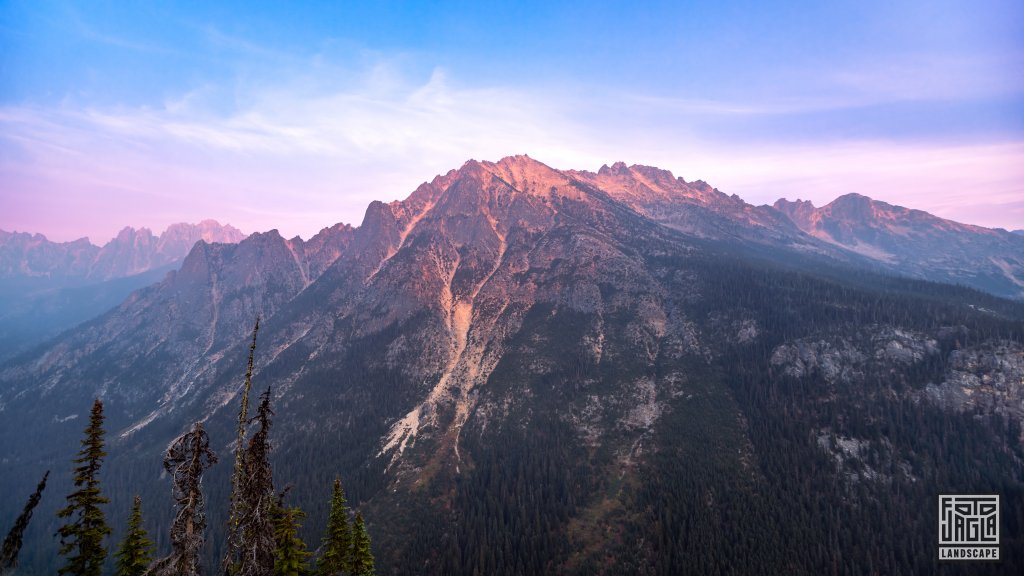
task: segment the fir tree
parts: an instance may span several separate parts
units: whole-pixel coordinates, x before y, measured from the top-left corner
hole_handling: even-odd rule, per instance
[[[223,563],[224,573],[228,575],[236,573],[239,569],[241,544],[241,535],[238,528],[241,517],[244,513],[243,507],[242,490],[244,467],[245,435],[248,422],[248,408],[254,362],[254,356],[260,319],[258,316],[253,331],[245,377],[240,402],[235,450],[235,463],[232,477],[226,551]]]
[[[103,459],[106,455],[104,450],[103,407],[101,400],[95,399],[91,412],[89,424],[85,430],[85,437],[81,442],[82,448],[73,463],[78,464],[74,471],[74,485],[76,490],[67,497],[67,506],[58,512],[58,518],[71,518],[70,522],[60,527],[57,533],[60,537],[61,546],[58,552],[67,559],[65,565],[59,569],[58,574],[70,574],[76,576],[100,576],[107,553],[102,541],[111,532],[100,505],[110,501],[101,495],[98,474]]]
[[[373,576],[375,573],[374,558],[370,548],[370,540],[361,512],[357,512],[352,533],[353,543],[352,547],[351,572],[353,576]]]
[[[275,545],[272,512],[275,504],[272,471],[269,461],[269,438],[270,418],[273,414],[270,408],[271,391],[269,387],[261,396],[256,416],[252,419],[258,426],[246,448],[243,459],[243,480],[241,484],[241,513],[238,519],[239,543],[239,553],[238,576],[266,576],[274,570]]]
[[[154,563],[146,573],[155,576],[198,576],[201,572],[199,560],[204,541],[205,516],[201,486],[203,471],[218,461],[209,446],[209,438],[201,423],[195,423],[193,430],[176,438],[169,447],[164,462],[164,468],[172,477],[172,495],[177,508],[170,535],[172,550],[170,555]]]
[[[275,576],[304,576],[308,572],[307,560],[310,555],[305,544],[298,534],[301,525],[298,521],[306,515],[297,507],[285,507],[281,501],[276,508],[274,522],[274,534],[276,545],[274,572]]]
[[[323,552],[317,563],[317,571],[320,576],[337,576],[348,572],[351,564],[352,535],[349,523],[349,510],[340,479],[335,479],[326,534],[322,542]]]
[[[47,471],[31,496],[6,537],[0,552],[0,575],[5,576],[12,573],[17,566],[17,558],[22,545],[23,534],[29,523],[33,510],[41,499],[41,494],[45,489],[49,471]]]
[[[142,525],[141,506],[141,498],[136,494],[133,502],[133,506],[129,517],[127,533],[118,550],[115,554],[117,560],[116,565],[115,576],[142,576],[152,561],[151,556],[153,545]]]

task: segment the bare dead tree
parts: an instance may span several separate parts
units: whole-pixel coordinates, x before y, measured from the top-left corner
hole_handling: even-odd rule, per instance
[[[172,550],[170,555],[155,562],[146,573],[152,576],[197,576],[201,574],[200,559],[201,550],[204,544],[204,534],[206,522],[201,487],[203,472],[218,461],[209,444],[209,438],[201,423],[196,423],[191,431],[180,436],[171,443],[164,460],[164,468],[172,477],[172,495],[177,508],[170,535]]]
[[[47,471],[39,483],[4,540],[0,557],[0,576],[6,576],[13,573],[17,565],[17,560],[22,544],[22,538],[31,518],[33,510],[40,501],[42,493],[45,489],[49,471]]]

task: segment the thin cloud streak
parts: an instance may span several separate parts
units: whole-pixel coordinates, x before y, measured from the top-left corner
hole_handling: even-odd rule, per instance
[[[918,56],[828,70],[816,69],[787,70],[781,73],[778,85],[756,100],[722,96],[718,98],[637,94],[624,90],[616,95],[617,100],[649,108],[654,112],[687,115],[757,116],[797,115],[818,112],[839,111],[906,102],[931,101],[963,101],[981,98],[1000,98],[1024,93],[1024,76],[1015,72],[1024,68],[1024,53],[1002,55],[998,58],[977,56]]]

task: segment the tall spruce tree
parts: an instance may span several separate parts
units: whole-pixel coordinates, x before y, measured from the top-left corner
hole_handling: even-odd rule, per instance
[[[310,555],[304,542],[299,536],[298,531],[301,527],[300,520],[306,516],[299,507],[285,507],[282,500],[275,508],[274,521],[274,534],[276,545],[274,572],[275,576],[305,576],[308,572],[307,562]]]
[[[223,569],[225,576],[237,573],[240,564],[241,536],[239,529],[240,518],[244,515],[242,492],[246,428],[248,423],[248,409],[254,363],[254,354],[256,346],[260,320],[257,316],[253,332],[241,397],[238,419],[234,469],[232,474],[229,515],[227,530],[226,552],[223,561]]]
[[[256,416],[252,420],[258,427],[247,445],[243,459],[243,479],[241,485],[241,513],[238,519],[239,543],[239,560],[237,572],[238,576],[266,576],[273,572],[275,561],[275,545],[272,513],[275,505],[272,469],[269,460],[270,447],[269,440],[269,430],[273,413],[270,407],[271,390],[269,387],[261,396]]]
[[[58,574],[70,574],[76,576],[100,576],[108,552],[103,543],[105,537],[112,532],[99,505],[108,503],[109,499],[101,495],[98,475],[103,459],[107,454],[104,450],[103,407],[101,400],[96,399],[91,410],[89,424],[85,430],[85,438],[81,441],[82,447],[74,463],[78,465],[74,471],[74,485],[76,489],[67,498],[67,506],[58,512],[58,517],[71,520],[58,529],[61,545],[59,553],[66,558],[65,565],[59,569]]]
[[[335,478],[326,533],[322,541],[323,552],[317,562],[317,572],[319,576],[339,576],[348,572],[351,564],[352,540],[352,535],[349,523],[349,510],[342,485],[340,479]]]
[[[17,560],[22,544],[23,533],[27,527],[34,509],[40,501],[42,493],[45,489],[49,471],[47,471],[39,483],[4,540],[0,556],[0,576],[6,576],[13,573],[17,565]]]
[[[351,572],[352,576],[373,576],[375,573],[375,564],[370,545],[370,540],[361,512],[357,512],[353,528],[353,543],[352,547]]]
[[[141,496],[135,495],[131,512],[129,516],[127,533],[121,543],[118,550],[115,554],[116,562],[115,576],[142,576],[152,561],[151,557],[153,545],[142,525],[141,504]]]
[[[176,438],[169,447],[164,460],[164,468],[170,474],[172,482],[172,494],[177,510],[170,533],[172,551],[170,555],[157,561],[147,570],[146,574],[156,576],[197,576],[201,574],[200,555],[204,543],[205,513],[201,487],[203,472],[218,461],[209,444],[209,438],[201,423],[196,423],[191,431]]]

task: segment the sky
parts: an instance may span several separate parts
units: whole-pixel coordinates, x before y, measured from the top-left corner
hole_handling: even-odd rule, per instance
[[[162,231],[169,223],[214,218],[249,232],[277,229],[284,235],[307,237],[339,221],[359,225],[369,201],[404,199],[417,185],[473,159],[490,161],[522,152],[555,168],[594,170],[617,161],[658,166],[690,181],[700,179],[755,204],[800,198],[822,205],[850,191],[985,227],[1024,228],[1024,4],[1018,0],[925,1],[577,2],[69,2],[0,0],[0,229],[39,232],[58,242],[84,237],[102,245],[126,225]]]

